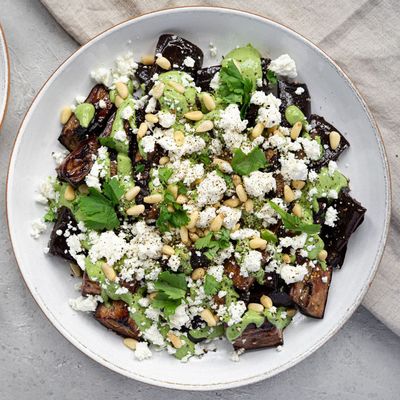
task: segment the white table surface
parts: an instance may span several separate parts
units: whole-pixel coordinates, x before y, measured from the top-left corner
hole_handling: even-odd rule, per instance
[[[11,91],[8,110],[0,135],[0,304],[0,400],[39,399],[172,399],[203,399],[228,398],[232,400],[253,399],[344,399],[375,399],[379,400],[400,399],[400,338],[396,336],[370,314],[366,309],[360,307],[350,320],[337,335],[310,357],[290,370],[263,382],[237,389],[218,392],[181,392],[153,387],[121,376],[97,364],[67,342],[46,319],[24,285],[14,259],[6,227],[5,204],[5,187],[7,167],[12,144],[22,118],[34,96],[50,74],[68,56],[79,46],[67,35],[46,10],[37,0],[0,0],[0,22],[3,26],[8,43],[11,60]]]

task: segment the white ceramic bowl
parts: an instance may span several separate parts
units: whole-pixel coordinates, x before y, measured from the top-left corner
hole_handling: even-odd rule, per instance
[[[3,121],[7,107],[7,103],[8,99],[10,82],[10,69],[8,51],[5,36],[0,24],[0,128]]]
[[[262,17],[232,10],[200,7],[167,10],[142,16],[119,25],[95,38],[72,55],[49,79],[34,101],[23,122],[15,143],[9,170],[7,202],[10,233],[16,257],[24,278],[33,296],[51,322],[69,341],[86,354],[103,365],[126,376],[151,384],[179,389],[212,390],[235,387],[259,381],[287,369],[311,354],[335,333],[356,309],[372,280],[383,251],[388,226],[390,205],[388,168],[381,139],[376,126],[361,97],[348,79],[329,57],[307,40],[285,27]],[[86,94],[93,84],[88,77],[94,67],[111,63],[116,56],[133,47],[138,59],[142,53],[152,52],[159,35],[166,32],[174,32],[192,41],[203,49],[206,56],[205,65],[217,62],[208,58],[208,48],[210,40],[217,46],[219,57],[235,46],[251,43],[265,55],[274,57],[287,52],[296,60],[300,80],[307,83],[312,97],[312,108],[345,133],[352,146],[339,161],[345,174],[351,178],[352,193],[368,210],[365,220],[350,242],[345,264],[341,271],[335,271],[324,320],[302,319],[285,330],[285,344],[281,353],[273,349],[250,352],[244,355],[238,363],[231,362],[229,355],[231,349],[226,345],[219,351],[185,364],[162,352],[143,362],[136,361],[132,353],[123,346],[121,338],[105,329],[90,316],[74,312],[68,305],[68,299],[77,296],[68,273],[68,266],[62,261],[44,254],[48,234],[35,241],[29,235],[31,221],[42,215],[43,209],[33,201],[35,191],[40,181],[55,170],[51,154],[58,146],[57,139],[60,129],[58,111],[78,94]]]

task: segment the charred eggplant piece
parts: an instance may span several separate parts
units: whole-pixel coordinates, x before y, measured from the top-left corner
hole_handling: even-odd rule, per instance
[[[196,82],[196,86],[201,87],[202,91],[210,91],[210,84],[212,80],[216,73],[220,71],[221,67],[220,65],[215,65],[217,66],[212,66],[200,69],[197,71]]]
[[[109,307],[103,304],[99,304],[96,310],[95,314],[95,318],[103,325],[112,330],[121,336],[130,338],[139,339],[141,334],[134,320],[129,317],[129,312],[126,304],[122,301],[113,301]]]
[[[283,332],[279,329],[273,325],[268,322],[266,322],[258,328],[254,324],[250,324],[244,331],[240,337],[234,341],[233,346],[235,350],[241,349],[250,350],[269,347],[274,347],[283,344]]]
[[[65,181],[76,187],[83,183],[85,178],[92,168],[94,162],[93,157],[96,153],[99,146],[97,140],[97,138],[93,137],[81,143],[75,150],[70,153],[56,170],[60,180]]]
[[[321,143],[324,147],[324,150],[322,158],[312,163],[313,168],[320,168],[328,164],[332,160],[337,160],[343,151],[350,146],[349,142],[345,138],[335,127],[326,121],[323,117],[314,114],[310,116],[309,122],[312,128],[309,133],[312,138],[319,136],[321,139]],[[340,143],[336,150],[332,150],[329,143],[329,135],[331,131],[337,131],[340,135]]]
[[[81,289],[81,293],[83,296],[94,295],[100,295],[101,293],[101,288],[99,283],[94,281],[90,280],[86,272],[83,275]]]
[[[57,218],[50,236],[49,246],[49,253],[53,255],[59,256],[71,262],[76,262],[69,252],[69,247],[66,240],[67,239],[63,234],[58,236],[57,231],[61,230],[63,233],[67,230],[74,234],[79,234],[80,232],[79,228],[77,227],[77,223],[70,209],[66,207],[60,207],[57,212]]]
[[[243,277],[240,273],[240,268],[233,259],[229,259],[231,260],[226,261],[224,267],[224,271],[227,276],[232,279],[234,287],[242,291],[248,292],[255,282],[255,278],[250,276],[248,277]]]
[[[151,86],[151,78],[153,74],[154,66],[152,65],[145,65],[141,63],[138,63],[138,66],[136,70],[135,75],[139,81],[145,85],[147,87]]]
[[[322,319],[324,315],[331,280],[332,274],[332,268],[329,268],[325,271],[318,267],[305,277],[303,281],[295,283],[291,288],[290,295],[293,301],[299,308],[301,313],[314,318]]]
[[[191,250],[190,265],[191,265],[193,269],[201,267],[204,268],[208,267],[210,263],[210,259],[205,255],[203,251],[197,250],[193,248]]]
[[[74,114],[70,118],[64,126],[58,139],[68,150],[72,151],[76,149],[81,142],[92,136],[98,136],[104,128],[109,117],[111,115],[115,108],[112,102],[110,101],[108,92],[104,85],[99,84],[95,85],[84,102],[93,104],[95,108],[95,114],[93,120],[87,129],[80,126],[79,121]],[[100,99],[105,103],[105,107],[101,108],[99,104]]]
[[[338,212],[336,225],[332,227],[323,224],[320,235],[325,244],[328,255],[327,261],[329,265],[336,267],[340,267],[343,263],[348,241],[352,234],[353,234],[363,221],[366,210],[360,203],[351,197],[348,191],[344,190],[339,195],[338,199],[335,200],[332,205]]]

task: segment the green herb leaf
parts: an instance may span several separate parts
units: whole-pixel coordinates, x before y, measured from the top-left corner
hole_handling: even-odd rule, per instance
[[[111,178],[108,182],[104,182],[103,187],[103,192],[106,197],[110,200],[113,205],[118,205],[121,198],[124,193],[124,189],[116,178]]]
[[[158,169],[158,176],[160,181],[163,185],[167,185],[168,183],[169,178],[173,175],[173,171],[172,169],[167,167],[163,167]]]
[[[230,234],[228,229],[222,228],[218,233],[214,233],[210,232],[205,237],[198,239],[195,243],[195,249],[206,249],[208,250],[204,253],[209,259],[213,259],[217,255],[218,251],[228,248],[230,244]]]
[[[256,147],[250,153],[246,154],[240,149],[235,150],[231,165],[233,169],[237,174],[242,175],[248,175],[252,172],[258,170],[267,166],[267,161],[264,152],[260,148]]]
[[[204,285],[204,291],[206,295],[212,296],[216,294],[219,290],[220,285],[218,281],[216,280],[214,276],[210,275],[206,275]]]
[[[272,85],[276,85],[278,80],[277,79],[275,72],[271,70],[267,70],[267,78],[268,82]]]
[[[134,169],[135,173],[139,173],[144,171],[145,167],[145,166],[146,165],[142,164],[138,163],[140,164],[136,164]]]
[[[187,213],[180,204],[176,203],[175,199],[171,192],[165,190],[163,203],[161,205],[159,211],[159,216],[156,222],[156,225],[162,233],[169,231],[170,226],[178,228],[186,225],[189,223],[190,219]],[[174,210],[173,212],[169,211],[168,205],[172,205]]]
[[[198,239],[195,243],[195,247],[196,249],[200,249],[204,248],[209,247],[213,235],[212,232],[210,232],[205,236],[203,237]]]
[[[300,218],[294,215],[288,213],[281,208],[275,203],[269,200],[269,205],[279,214],[283,222],[286,229],[297,232],[303,232],[309,234],[316,234],[320,232],[321,226],[318,224],[307,224],[303,222]]]
[[[264,310],[264,314],[268,321],[273,325],[282,330],[283,329],[289,325],[293,317],[289,317],[286,313],[287,309],[283,307],[278,307],[276,311],[277,312],[272,313],[269,309]]]
[[[166,316],[170,316],[174,314],[177,307],[181,304],[181,300],[173,300],[168,297],[165,293],[161,292],[159,292],[156,297],[151,303],[154,308],[163,309],[164,313]]]

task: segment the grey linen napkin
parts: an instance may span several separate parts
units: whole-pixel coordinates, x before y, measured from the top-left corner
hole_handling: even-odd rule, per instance
[[[396,333],[400,335],[400,240],[400,177],[397,173],[400,169],[399,153],[400,101],[400,80],[398,76],[400,69],[400,2],[393,0],[359,0],[353,1],[339,0],[332,2],[317,0],[304,1],[300,0],[207,1],[111,0],[71,0],[67,2],[56,0],[40,0],[69,34],[82,44],[106,29],[131,17],[168,7],[187,5],[225,6],[261,14],[289,26],[315,43],[335,59],[351,78],[363,95],[376,118],[384,139],[392,174],[393,203],[392,218],[388,241],[380,267],[363,303],[370,311]]]

